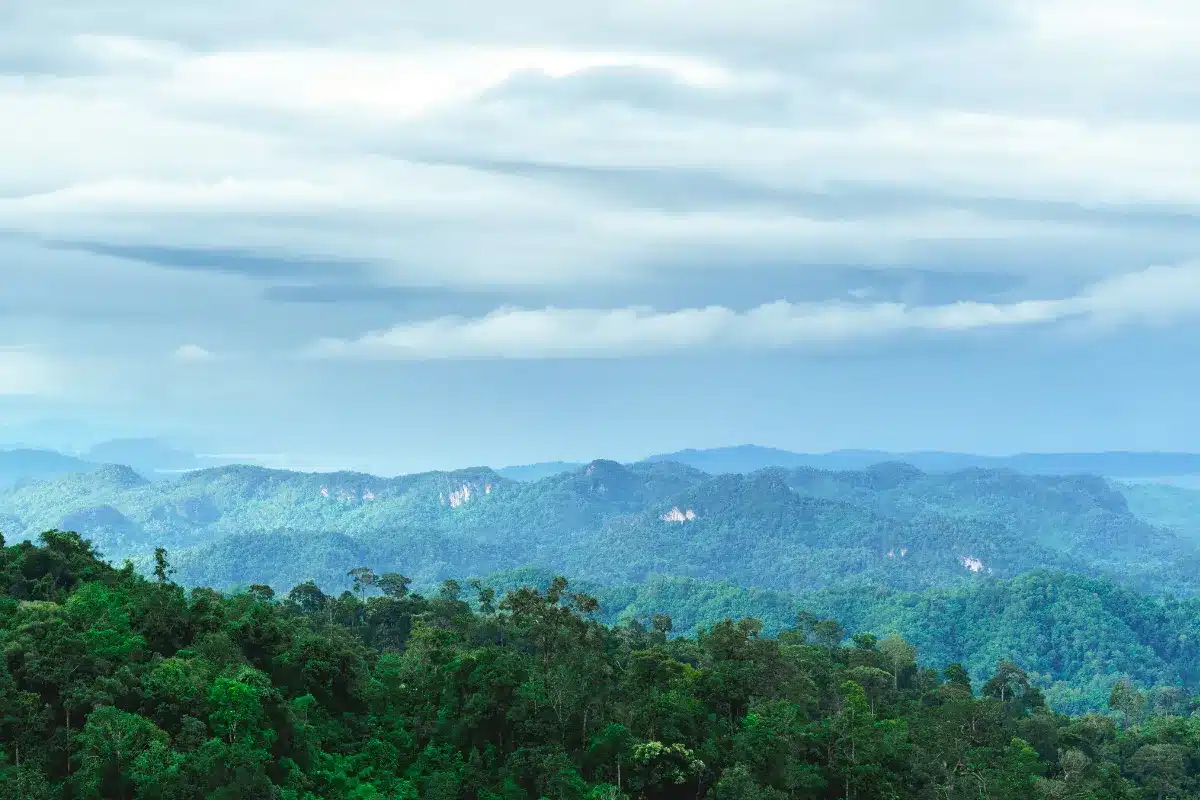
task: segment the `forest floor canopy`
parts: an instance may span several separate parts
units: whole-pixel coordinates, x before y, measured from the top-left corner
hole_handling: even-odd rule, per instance
[[[610,627],[597,621],[598,600],[557,577],[543,591],[444,581],[433,593],[414,593],[408,576],[348,568],[353,588],[333,597],[309,581],[280,596],[264,584],[231,594],[174,584],[167,552],[157,550],[151,577],[109,565],[77,534],[52,531],[0,551],[0,797],[342,800],[373,798],[500,799],[697,798],[1184,798],[1200,791],[1200,717],[1186,692],[1143,692],[1125,680],[1112,687],[1106,715],[1065,716],[1051,711],[1027,670],[1006,659],[994,664],[986,681],[974,681],[963,664],[922,667],[916,648],[899,636],[852,638],[836,620],[804,612],[773,638],[755,618],[720,620],[691,636],[673,637],[673,620],[662,613]]]

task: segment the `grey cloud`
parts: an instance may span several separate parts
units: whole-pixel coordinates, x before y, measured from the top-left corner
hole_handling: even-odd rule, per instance
[[[545,298],[541,293],[503,293],[448,289],[437,287],[398,287],[373,284],[328,284],[290,284],[269,286],[263,289],[262,296],[265,300],[276,303],[318,306],[352,305],[377,307],[402,316],[439,315],[450,313],[483,313],[499,305],[516,302],[535,302]]]
[[[360,276],[372,266],[361,261],[332,258],[317,259],[309,256],[236,249],[175,247],[163,245],[133,245],[96,242],[74,242],[52,241],[49,246],[62,249],[80,251],[102,256],[135,261],[171,269],[229,274],[264,279],[293,278],[343,278]]]
[[[973,211],[990,217],[1012,220],[1045,221],[1193,234],[1200,230],[1200,207],[1184,206],[1168,207],[1140,204],[1085,204],[1076,202],[954,194],[926,187],[856,181],[826,182],[825,191],[809,191],[782,182],[772,185],[712,168],[601,166],[529,160],[506,160],[465,157],[429,160],[433,163],[450,163],[488,172],[537,179],[607,196],[621,201],[652,208],[679,211],[715,209],[756,208],[797,213],[813,219],[839,220],[867,216],[897,216],[915,211],[946,210]]]
[[[564,108],[610,105],[630,108],[657,114],[743,120],[747,123],[780,124],[793,118],[797,110],[797,94],[777,86],[751,87],[705,87],[691,85],[662,68],[623,66],[586,69],[566,76],[551,76],[541,71],[527,70],[516,74],[499,86],[482,94],[477,101],[482,107],[491,104],[512,106],[515,113],[528,112],[561,113]]]
[[[371,0],[322,0],[298,5],[281,0],[214,0],[206,4],[166,5],[148,0],[60,0],[51,6],[39,0],[10,0],[0,20],[82,32],[116,30],[206,44],[270,39],[325,41],[349,38],[359,42],[391,38],[399,33],[436,40],[483,43],[669,47],[725,50],[731,52],[802,55],[813,48],[863,47],[898,38],[921,41],[1012,24],[1011,4],[997,0],[972,0],[948,5],[940,0],[913,0],[902,5],[882,0],[856,0],[832,5],[818,0],[746,0],[697,3],[673,0],[645,3],[635,0],[584,0],[567,4],[546,0],[515,0],[505,6],[504,14],[482,14],[475,0],[442,0],[438,2],[382,3]],[[763,43],[775,46],[764,52]]]
[[[59,76],[95,72],[96,64],[61,42],[49,42],[37,32],[11,28],[0,33],[0,76],[6,75],[33,78],[44,76]],[[0,17],[0,26],[4,18]]]
[[[634,66],[585,69],[559,78],[525,70],[478,97],[457,97],[446,111],[405,116],[352,80],[319,103],[276,104],[268,89],[229,100],[221,91],[178,93],[173,61],[158,75],[123,63],[79,87],[141,108],[140,120],[163,121],[162,137],[134,141],[111,157],[64,152],[52,188],[80,192],[0,208],[76,252],[151,265],[164,271],[249,278],[283,326],[349,305],[407,315],[461,308],[472,314],[506,304],[646,302],[664,308],[837,297],[866,286],[874,297],[942,303],[964,298],[1014,299],[1036,287],[1076,288],[1083,279],[1193,257],[1200,249],[1198,211],[1167,169],[1138,150],[1140,130],[1098,127],[1047,136],[1062,154],[1046,153],[1036,124],[1007,143],[1004,128],[938,128],[939,112],[977,112],[985,122],[1027,106],[1073,114],[1084,106],[1054,106],[1067,88],[1096,98],[1108,79],[1072,67],[1105,61],[1105,53],[1052,55],[1032,40],[1008,2],[754,0],[697,3],[518,0],[495,18],[481,18],[477,0],[401,4],[216,0],[207,4],[14,0],[0,9],[0,58],[27,72],[92,74],[108,67],[69,38],[76,33],[157,38],[180,43],[183,68],[219,51],[250,49],[276,55],[318,43],[324,53],[408,54],[423,46],[477,44],[693,57],[733,75],[728,85],[695,86],[664,69]],[[260,193],[244,201],[201,191],[231,175],[237,181],[293,179],[313,185],[312,194]],[[469,178],[390,171],[378,155],[467,168]],[[1112,79],[1124,87],[1157,74],[1162,65],[1142,64]],[[167,188],[86,192],[130,176]],[[63,100],[53,121],[85,130],[88,121]],[[970,215],[972,231],[941,223],[941,215]],[[1144,92],[1157,98],[1182,91],[1150,81]],[[1184,142],[1188,131],[1152,131]],[[1046,64],[1058,66],[1030,93]],[[1093,146],[1081,157],[1072,145]]]

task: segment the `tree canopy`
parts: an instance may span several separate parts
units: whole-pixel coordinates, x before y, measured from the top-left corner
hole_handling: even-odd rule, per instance
[[[306,582],[289,592],[186,590],[171,580],[169,553],[160,553],[161,574],[152,578],[106,564],[80,536],[56,531],[0,550],[0,797],[196,800],[350,800],[415,798],[505,800],[824,798],[1184,798],[1199,791],[1200,723],[1186,695],[1165,705],[1126,682],[1112,692],[1110,714],[1069,717],[1050,711],[1028,673],[1012,661],[1000,661],[977,688],[961,664],[931,670],[903,637],[892,634],[845,644],[840,625],[808,613],[772,638],[754,618],[722,619],[689,636],[673,636],[673,622],[660,611],[613,626],[596,620],[596,599],[559,577],[543,588],[515,586],[498,595],[482,584],[448,583],[430,596],[410,591],[405,575],[357,575],[360,590],[331,595]]]

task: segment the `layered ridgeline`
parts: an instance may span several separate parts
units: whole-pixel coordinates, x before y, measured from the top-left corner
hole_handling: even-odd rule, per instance
[[[921,668],[918,651],[901,637],[858,637],[846,647],[838,622],[809,613],[771,639],[754,619],[720,621],[692,637],[671,638],[668,616],[609,628],[595,620],[596,599],[560,578],[541,592],[521,588],[502,593],[447,581],[428,596],[413,594],[402,576],[355,570],[356,590],[332,598],[309,582],[280,597],[264,585],[226,597],[207,589],[186,590],[170,581],[170,563],[158,552],[153,580],[99,561],[78,535],[50,532],[36,545],[0,546],[0,796],[28,800],[135,798],[183,800],[538,800],[784,800],[1089,798],[1095,800],[1196,797],[1199,790],[1200,736],[1195,698],[1181,691],[1141,692],[1127,682],[1112,688],[1104,717],[1053,714],[1026,669],[1001,659],[977,682],[958,663]]]
[[[434,584],[449,576],[484,575],[531,564],[605,584],[637,583],[657,574],[733,582],[746,587],[796,592],[867,582],[913,591],[982,576],[1011,577],[1045,567],[1111,579],[1144,591],[1193,594],[1200,585],[1196,541],[1190,528],[1151,524],[1131,512],[1123,492],[1101,478],[1081,476],[1030,476],[1007,471],[975,469],[932,475],[902,464],[881,464],[859,472],[776,468],[745,475],[713,476],[669,461],[626,465],[599,460],[579,469],[530,482],[509,481],[488,468],[387,478],[352,473],[307,474],[252,467],[226,467],[189,473],[173,481],[151,483],[128,468],[111,466],[0,492],[0,528],[11,537],[34,537],[48,529],[78,530],[110,558],[145,557],[158,545],[173,551],[183,583],[223,587],[261,582],[282,591],[311,577],[330,590],[346,587],[346,563],[407,572],[420,584]]]
[[[1176,452],[1131,452],[1029,453],[1004,456],[995,456],[939,451],[891,452],[872,450],[845,450],[822,453],[800,453],[754,444],[703,449],[690,449],[650,456],[645,460],[681,463],[712,474],[748,473],[772,467],[836,470],[861,470],[882,462],[903,462],[933,472],[947,472],[971,468],[1006,469],[1028,474],[1065,475],[1092,474],[1121,479],[1156,479],[1185,477],[1190,480],[1200,479],[1200,454]],[[545,462],[504,468],[500,474],[519,480],[533,480],[585,466],[567,462]]]
[[[100,464],[50,450],[30,449],[0,450],[0,491],[20,484],[38,480],[53,479],[66,474],[88,472],[96,469]]]
[[[997,661],[1007,659],[1023,666],[1056,710],[1075,714],[1104,708],[1114,685],[1125,678],[1142,687],[1171,691],[1200,692],[1200,598],[1173,600],[1144,595],[1108,582],[1059,572],[1037,571],[1009,580],[971,580],[949,588],[909,592],[876,587],[829,589],[798,595],[742,588],[728,582],[657,576],[642,584],[613,586],[578,581],[578,586],[598,599],[597,619],[611,624],[650,619],[659,612],[672,617],[676,634],[693,636],[722,619],[751,617],[761,621],[763,635],[775,636],[794,625],[797,615],[807,612],[840,620],[848,636],[867,633],[882,637],[896,632],[917,646],[924,666],[961,662],[975,680],[985,680]],[[550,571],[526,568],[488,576],[479,583],[500,591],[526,586],[545,590],[555,577]]]
[[[351,567],[407,574],[420,589],[452,577],[481,576],[493,587],[548,586],[553,574],[570,574],[600,600],[599,618],[610,623],[667,612],[687,635],[725,617],[757,617],[772,636],[792,625],[798,609],[813,609],[845,621],[849,632],[900,633],[918,645],[931,664],[962,662],[978,681],[1004,656],[1026,667],[1057,709],[1100,708],[1121,676],[1144,686],[1196,687],[1199,613],[1193,601],[1164,599],[1163,594],[1193,595],[1200,572],[1187,490],[1148,486],[1118,487],[1095,477],[1042,477],[979,469],[932,475],[898,463],[839,473],[805,468],[716,477],[667,461],[626,466],[602,461],[535,481],[515,482],[484,468],[386,479],[353,473],[309,474],[231,466],[191,473],[170,482],[150,483],[131,470],[115,466],[19,487],[0,495],[0,526],[12,540],[55,528],[80,531],[112,558],[130,557],[149,575],[154,546],[168,547],[181,584],[227,588],[269,584],[280,594],[310,579],[332,594],[351,587]]]

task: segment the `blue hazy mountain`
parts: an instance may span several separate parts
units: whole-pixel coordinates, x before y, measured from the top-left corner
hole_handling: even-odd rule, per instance
[[[9,488],[24,482],[51,479],[73,473],[84,473],[95,469],[98,465],[92,462],[52,450],[30,449],[15,449],[13,450],[0,450],[0,489]]]
[[[992,456],[940,451],[892,452],[873,450],[845,450],[815,454],[807,454],[754,445],[706,449],[691,449],[651,456],[646,460],[682,463],[712,474],[747,473],[770,467],[796,468],[803,467],[830,470],[861,470],[883,462],[903,462],[926,472],[951,472],[970,468],[1007,469],[1027,474],[1050,475],[1091,474],[1114,478],[1149,478],[1191,475],[1200,475],[1200,454],[1152,452],[1032,453],[1003,456]]]
[[[179,449],[159,438],[123,438],[110,440],[93,445],[82,456],[91,462],[125,465],[148,477],[153,478],[163,474],[195,469],[212,465],[203,462],[192,452]]]
[[[505,467],[496,470],[498,474],[510,480],[526,482],[539,480],[559,474],[576,470],[585,465],[578,462],[554,461]]]
[[[595,463],[530,482],[513,481],[485,467],[387,478],[357,473],[304,473],[250,466],[228,466],[188,472],[170,480],[149,481],[127,467],[110,466],[0,492],[0,527],[11,541],[55,528],[79,531],[112,558],[145,556],[161,545],[177,554],[181,577],[197,584],[268,583],[282,589],[309,577],[344,584],[346,557],[383,570],[414,570],[413,578],[433,582],[456,575],[483,574],[533,564],[607,584],[634,583],[654,574],[731,581],[749,587],[795,592],[866,580],[908,591],[943,585],[974,576],[1012,577],[1040,567],[1111,578],[1144,591],[1154,587],[1190,594],[1200,589],[1196,531],[1152,524],[1132,512],[1120,487],[1097,476],[1028,476],[1009,470],[972,469],[929,474],[907,464],[885,463],[854,471],[770,468],[746,474],[713,475],[677,462]],[[1139,495],[1141,507],[1165,520],[1188,517],[1187,497]]]
[[[951,472],[971,468],[1006,469],[1028,474],[1049,475],[1091,474],[1120,479],[1172,479],[1193,477],[1200,481],[1200,454],[1159,452],[1127,452],[1033,453],[999,456],[940,451],[893,452],[878,450],[843,450],[824,453],[799,453],[757,444],[703,449],[689,449],[648,456],[645,461],[680,463],[711,474],[746,474],[768,468],[812,468],[830,470],[862,470],[879,463],[896,462],[909,464],[927,472]],[[578,462],[553,461],[506,467],[496,471],[511,480],[530,481],[578,469],[585,465]]]

